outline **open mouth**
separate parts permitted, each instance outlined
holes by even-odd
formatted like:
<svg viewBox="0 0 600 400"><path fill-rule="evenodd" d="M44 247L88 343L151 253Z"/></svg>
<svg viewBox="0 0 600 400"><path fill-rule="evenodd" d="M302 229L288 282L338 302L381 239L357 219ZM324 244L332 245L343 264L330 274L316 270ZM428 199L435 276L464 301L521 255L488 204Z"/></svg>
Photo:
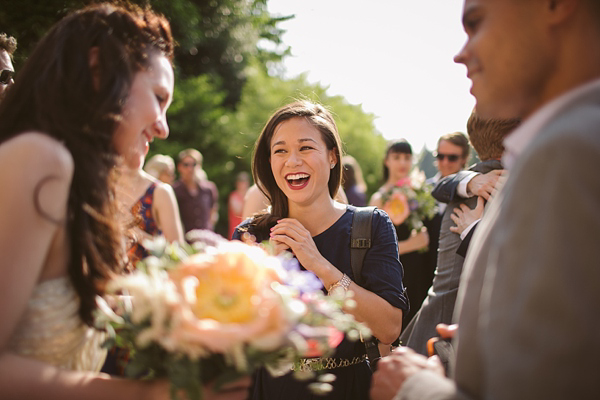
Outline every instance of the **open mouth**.
<svg viewBox="0 0 600 400"><path fill-rule="evenodd" d="M310 179L310 175L303 173L299 173L297 174L290 174L286 176L286 180L290 188L296 190L304 188L308 183Z"/></svg>

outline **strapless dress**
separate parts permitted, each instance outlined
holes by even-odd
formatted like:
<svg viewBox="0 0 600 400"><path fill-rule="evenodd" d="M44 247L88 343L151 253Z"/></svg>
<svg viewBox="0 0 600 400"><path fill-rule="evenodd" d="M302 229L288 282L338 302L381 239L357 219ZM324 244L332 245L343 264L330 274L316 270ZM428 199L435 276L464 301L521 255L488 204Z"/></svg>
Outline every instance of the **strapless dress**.
<svg viewBox="0 0 600 400"><path fill-rule="evenodd" d="M100 347L106 337L105 333L85 325L79 316L78 311L80 302L76 292L68 277L61 277L40 283L35 287L24 314L15 332L9 342L9 350L24 357L46 362L60 368L81 371L99 371L102 366L106 356L106 350Z"/></svg>

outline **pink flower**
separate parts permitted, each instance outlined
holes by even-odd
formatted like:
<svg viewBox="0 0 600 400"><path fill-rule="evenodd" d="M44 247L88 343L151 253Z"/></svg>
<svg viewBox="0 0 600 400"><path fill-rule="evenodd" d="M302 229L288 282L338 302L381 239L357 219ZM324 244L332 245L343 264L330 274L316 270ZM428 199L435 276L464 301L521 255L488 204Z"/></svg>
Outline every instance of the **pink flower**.
<svg viewBox="0 0 600 400"><path fill-rule="evenodd" d="M395 184L396 187L411 186L411 181L409 177L405 177L398 180Z"/></svg>

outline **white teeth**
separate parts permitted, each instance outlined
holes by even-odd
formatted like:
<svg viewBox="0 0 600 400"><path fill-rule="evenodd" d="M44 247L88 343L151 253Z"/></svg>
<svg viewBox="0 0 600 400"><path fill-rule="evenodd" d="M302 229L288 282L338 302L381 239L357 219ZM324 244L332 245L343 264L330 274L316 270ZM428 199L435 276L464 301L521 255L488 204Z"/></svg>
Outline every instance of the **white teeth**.
<svg viewBox="0 0 600 400"><path fill-rule="evenodd" d="M304 174L300 173L302 174L297 174L289 175L285 178L288 180L294 180L306 178L309 178L309 176L308 174Z"/></svg>

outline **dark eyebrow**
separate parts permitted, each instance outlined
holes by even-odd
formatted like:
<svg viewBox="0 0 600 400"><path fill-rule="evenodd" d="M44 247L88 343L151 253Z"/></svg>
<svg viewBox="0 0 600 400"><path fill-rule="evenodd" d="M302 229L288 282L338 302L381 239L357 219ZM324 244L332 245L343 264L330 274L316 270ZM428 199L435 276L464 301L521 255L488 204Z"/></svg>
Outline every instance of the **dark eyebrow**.
<svg viewBox="0 0 600 400"><path fill-rule="evenodd" d="M310 138L302 138L304 139L299 139L298 142L301 142L299 143L310 141L315 143L315 144L317 143L314 139Z"/></svg>
<svg viewBox="0 0 600 400"><path fill-rule="evenodd" d="M309 142L308 141L315 143L316 145L317 143L314 139L310 138L303 138L298 140L299 143L305 142ZM285 141L281 140L272 144L271 148L275 147L277 145L285 145L286 143Z"/></svg>
<svg viewBox="0 0 600 400"><path fill-rule="evenodd" d="M477 5L471 5L466 7L462 16L462 23L463 27L466 27L468 18L473 12L477 11Z"/></svg>
<svg viewBox="0 0 600 400"><path fill-rule="evenodd" d="M271 148L275 147L277 145L284 145L285 143L285 141L281 140L279 141L278 141L272 144Z"/></svg>

